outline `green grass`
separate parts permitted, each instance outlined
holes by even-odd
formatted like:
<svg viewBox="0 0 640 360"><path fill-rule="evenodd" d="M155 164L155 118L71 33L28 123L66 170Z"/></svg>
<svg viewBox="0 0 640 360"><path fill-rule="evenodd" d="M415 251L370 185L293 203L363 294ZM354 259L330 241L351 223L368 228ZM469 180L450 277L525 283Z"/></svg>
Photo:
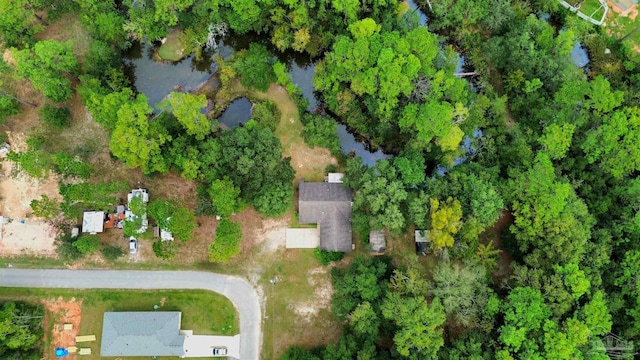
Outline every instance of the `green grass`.
<svg viewBox="0 0 640 360"><path fill-rule="evenodd" d="M627 17L623 17L616 14L614 14L615 18L608 20L608 24L614 36L619 39L632 32L639 25L638 21L640 21L638 18L634 21ZM631 48L635 46L640 46L640 30L637 30L623 41Z"/></svg>
<svg viewBox="0 0 640 360"><path fill-rule="evenodd" d="M223 296L215 293L202 290L184 291L165 290L151 291L111 290L41 289L18 288L0 288L0 299L7 300L19 300L33 302L38 302L42 299L48 299L61 297L65 299L75 298L82 299L82 316L79 335L95 334L98 340L90 344L93 355L81 357L88 360L99 359L103 314L109 311L153 311L154 305L161 305L159 311L182 311L182 322L181 329L189 329L200 335L235 335L239 333L239 326L236 312L231 302ZM45 352L51 353L56 344L47 343ZM52 321L45 331L52 331ZM55 321L55 314L50 314L51 318ZM130 358L120 358L125 360Z"/></svg>
<svg viewBox="0 0 640 360"><path fill-rule="evenodd" d="M175 61L179 61L185 56L184 51L184 47L181 42L179 36L179 32L173 32L167 36L164 44L162 44L158 50L158 56L164 60Z"/></svg>
<svg viewBox="0 0 640 360"><path fill-rule="evenodd" d="M322 309L315 315L308 318L309 321L303 320L295 312L296 306L307 305L312 305L315 298L314 294L320 288L323 281L329 284L330 274L329 268L322 267L315 258L313 249L290 249L271 256L267 267L262 275L260 282L263 287L267 300L263 325L264 332L262 354L262 360L275 360L291 345L310 347L336 342L341 334L341 324L331 313L330 308ZM275 284L270 283L273 278L277 280Z"/></svg>
<svg viewBox="0 0 640 360"><path fill-rule="evenodd" d="M596 0L586 0L580 7L579 11L588 16L596 20L600 20L604 13L604 8L601 7L600 3Z"/></svg>

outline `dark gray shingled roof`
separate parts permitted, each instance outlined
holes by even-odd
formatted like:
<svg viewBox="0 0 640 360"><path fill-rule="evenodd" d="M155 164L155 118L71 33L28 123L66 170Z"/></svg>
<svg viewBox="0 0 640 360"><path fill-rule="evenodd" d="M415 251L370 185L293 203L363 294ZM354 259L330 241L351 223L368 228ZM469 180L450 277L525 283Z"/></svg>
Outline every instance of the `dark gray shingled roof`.
<svg viewBox="0 0 640 360"><path fill-rule="evenodd" d="M104 312L103 328L100 355L105 356L184 356L184 335L180 335L181 312L164 312L155 311L151 312Z"/></svg>
<svg viewBox="0 0 640 360"><path fill-rule="evenodd" d="M302 224L309 224L314 223L318 224L320 231L320 247L325 250L332 251L348 252L352 250L352 238L350 218L351 214L351 201L352 197L351 190L347 188L340 183L308 183L301 179L299 185L299 222Z"/></svg>

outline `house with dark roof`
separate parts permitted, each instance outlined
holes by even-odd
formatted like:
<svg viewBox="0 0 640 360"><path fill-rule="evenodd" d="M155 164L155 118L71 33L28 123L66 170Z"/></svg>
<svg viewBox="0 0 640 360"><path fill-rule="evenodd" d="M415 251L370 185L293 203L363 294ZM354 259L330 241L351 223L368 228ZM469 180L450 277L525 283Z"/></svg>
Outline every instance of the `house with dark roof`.
<svg viewBox="0 0 640 360"><path fill-rule="evenodd" d="M181 312L165 312L155 311L153 312L108 312L104 313L103 329L100 355L105 356L183 356L185 336L180 333Z"/></svg>
<svg viewBox="0 0 640 360"><path fill-rule="evenodd" d="M341 183L325 182L305 182L302 178L299 183L299 220L300 224L317 224L319 230L320 248L329 251L350 252L352 249L352 229L350 220L352 201L352 192Z"/></svg>

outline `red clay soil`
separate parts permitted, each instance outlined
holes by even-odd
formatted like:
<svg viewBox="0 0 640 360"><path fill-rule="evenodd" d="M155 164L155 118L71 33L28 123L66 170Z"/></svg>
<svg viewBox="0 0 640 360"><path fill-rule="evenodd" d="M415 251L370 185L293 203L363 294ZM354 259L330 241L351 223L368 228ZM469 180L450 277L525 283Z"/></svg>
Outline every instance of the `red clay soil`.
<svg viewBox="0 0 640 360"><path fill-rule="evenodd" d="M67 300L60 298L43 300L43 304L47 310L44 321L45 337L45 343L50 339L51 348L45 349L44 359L55 359L55 347L61 347L66 348L76 345L75 338L78 334L80 326L81 318L82 299L78 300L74 298ZM64 359L72 360L76 360L77 354L70 354ZM72 330L64 330L64 324L72 324ZM47 329L51 329L50 334Z"/></svg>

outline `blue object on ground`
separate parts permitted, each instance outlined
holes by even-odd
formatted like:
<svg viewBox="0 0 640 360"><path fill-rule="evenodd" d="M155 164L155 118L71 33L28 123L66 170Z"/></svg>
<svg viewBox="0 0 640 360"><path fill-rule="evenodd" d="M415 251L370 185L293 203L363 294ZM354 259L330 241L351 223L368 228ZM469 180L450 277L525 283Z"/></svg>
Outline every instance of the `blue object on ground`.
<svg viewBox="0 0 640 360"><path fill-rule="evenodd" d="M69 353L67 349L63 348L56 348L55 351L55 356L59 358L62 358L68 355Z"/></svg>

